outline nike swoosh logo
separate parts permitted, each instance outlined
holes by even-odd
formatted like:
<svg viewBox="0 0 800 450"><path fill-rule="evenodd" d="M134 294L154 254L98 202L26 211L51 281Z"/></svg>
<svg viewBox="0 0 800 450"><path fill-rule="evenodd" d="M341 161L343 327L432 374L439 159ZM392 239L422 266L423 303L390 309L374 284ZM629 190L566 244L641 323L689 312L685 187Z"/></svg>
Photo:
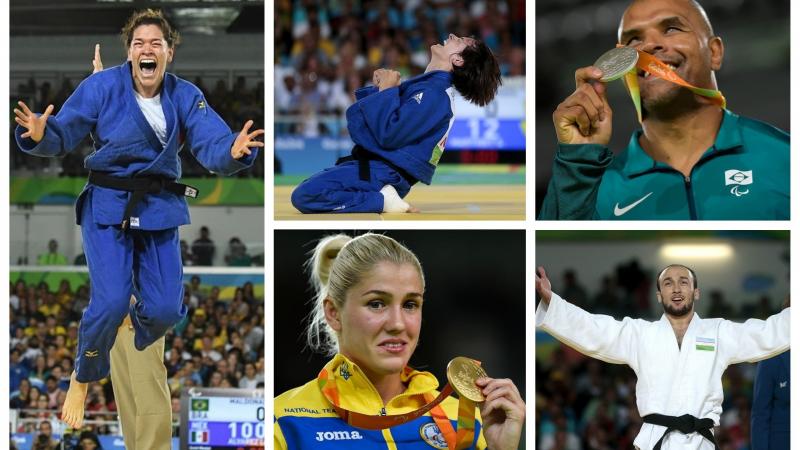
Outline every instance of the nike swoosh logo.
<svg viewBox="0 0 800 450"><path fill-rule="evenodd" d="M649 197L654 192L651 192L646 195L638 200L622 208L619 207L619 203L616 204L614 210L614 215L618 217L623 215L638 205Z"/></svg>

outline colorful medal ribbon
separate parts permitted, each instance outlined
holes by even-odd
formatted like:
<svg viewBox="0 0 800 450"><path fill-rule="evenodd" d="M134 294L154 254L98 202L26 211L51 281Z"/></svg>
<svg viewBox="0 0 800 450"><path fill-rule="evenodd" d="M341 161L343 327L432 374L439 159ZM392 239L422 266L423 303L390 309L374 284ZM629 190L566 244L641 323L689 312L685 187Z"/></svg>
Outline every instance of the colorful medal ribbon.
<svg viewBox="0 0 800 450"><path fill-rule="evenodd" d="M405 414L389 415L369 415L347 410L340 406L340 398L338 390L332 376L325 367L318 375L318 385L321 391L331 404L341 419L352 426L365 429L380 430L403 424L431 412L431 416L447 442L449 450L462 450L471 446L474 440L475 416L476 403L462 396L459 397L459 403L457 423L458 431L455 430L446 414L439 404L455 391L448 382L436 398L430 393L424 393L423 395L427 404L416 410Z"/></svg>
<svg viewBox="0 0 800 450"><path fill-rule="evenodd" d="M695 87L684 80L679 76L667 65L649 53L637 50L638 55L638 59L635 67L663 79L685 87L694 93L708 98L714 103L725 109L726 107L726 99L719 90L710 89ZM632 99L637 112L637 116L640 123L642 122L641 103L640 93L637 76L637 71L634 69L624 74L624 81ZM620 43L617 47L623 47Z"/></svg>

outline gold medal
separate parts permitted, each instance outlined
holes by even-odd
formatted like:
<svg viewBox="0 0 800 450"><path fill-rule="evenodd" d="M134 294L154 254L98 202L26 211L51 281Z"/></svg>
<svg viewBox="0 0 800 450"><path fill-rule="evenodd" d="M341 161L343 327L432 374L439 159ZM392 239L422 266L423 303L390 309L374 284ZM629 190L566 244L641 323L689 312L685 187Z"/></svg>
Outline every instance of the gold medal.
<svg viewBox="0 0 800 450"><path fill-rule="evenodd" d="M480 388L475 384L476 380L487 375L483 368L473 360L465 357L456 357L447 365L447 377L449 382L458 395L474 402L483 402L485 399Z"/></svg>

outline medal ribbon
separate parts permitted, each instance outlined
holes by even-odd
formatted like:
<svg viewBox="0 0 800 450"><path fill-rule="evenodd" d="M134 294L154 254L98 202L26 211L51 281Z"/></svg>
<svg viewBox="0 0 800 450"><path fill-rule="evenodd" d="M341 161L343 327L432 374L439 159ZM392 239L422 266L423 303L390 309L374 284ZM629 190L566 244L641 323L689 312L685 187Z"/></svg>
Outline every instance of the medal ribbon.
<svg viewBox="0 0 800 450"><path fill-rule="evenodd" d="M438 404L431 412L431 416L439 428L448 444L448 450L461 450L466 449L471 446L474 439L475 427L475 411L476 403L464 397L459 397L459 401L457 425L457 431L453 429L452 423ZM424 394L426 401L430 402L433 395L429 393ZM444 388L452 390L449 382Z"/></svg>
<svg viewBox="0 0 800 450"><path fill-rule="evenodd" d="M427 393L423 394L427 404L416 410L405 414L389 415L369 415L347 410L340 406L340 396L335 382L327 369L323 368L318 376L318 385L321 391L331 404L339 417L351 426L365 429L380 430L406 423L421 416L430 411L433 419L441 431L447 442L449 450L462 450L468 448L474 440L475 416L476 403L463 397L459 397L459 403L457 425L457 432L453 427L449 419L439 404L454 391L450 384L446 384L440 394L434 398L433 394Z"/></svg>
<svg viewBox="0 0 800 450"><path fill-rule="evenodd" d="M635 67L651 74L652 75L685 87L695 94L709 98L712 102L724 109L726 108L726 99L719 90L701 88L691 85L675 73L673 69L649 53L637 50L638 55L638 59ZM637 71L634 69L624 75L624 80L632 99L637 112L637 116L640 123L642 122L640 91L637 76ZM623 46L618 43L618 47Z"/></svg>

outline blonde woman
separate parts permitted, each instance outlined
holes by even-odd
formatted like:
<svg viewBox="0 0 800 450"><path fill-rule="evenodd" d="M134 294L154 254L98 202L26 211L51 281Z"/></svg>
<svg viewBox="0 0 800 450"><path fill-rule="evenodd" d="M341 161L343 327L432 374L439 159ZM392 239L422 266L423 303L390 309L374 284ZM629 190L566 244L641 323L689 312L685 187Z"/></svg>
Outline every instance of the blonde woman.
<svg viewBox="0 0 800 450"><path fill-rule="evenodd" d="M518 449L526 407L512 380L484 377L476 381L486 400L478 404L474 422L464 427L457 425L459 415L458 400L450 396L419 417L384 429L368 429L354 426L347 422L354 416L395 416L421 410L439 395L439 383L431 373L414 370L407 365L419 341L425 288L425 280L420 263L413 253L392 238L375 234L366 234L353 238L346 235L329 236L320 241L308 263L316 296L307 331L308 346L332 357L316 379L282 394L275 399L275 449L340 448L396 449L415 448L426 443L434 448L455 449L460 428L474 428L474 438L461 448L504 450Z"/></svg>

